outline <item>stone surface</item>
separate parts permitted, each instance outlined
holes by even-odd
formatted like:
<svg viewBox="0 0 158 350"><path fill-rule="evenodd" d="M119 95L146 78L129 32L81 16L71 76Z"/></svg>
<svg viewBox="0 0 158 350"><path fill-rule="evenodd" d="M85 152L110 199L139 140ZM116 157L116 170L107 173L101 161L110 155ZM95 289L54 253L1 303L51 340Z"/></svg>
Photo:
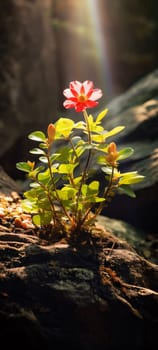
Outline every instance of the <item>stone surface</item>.
<svg viewBox="0 0 158 350"><path fill-rule="evenodd" d="M81 236L79 231L77 240L62 238L58 235L53 236L42 229L25 229L14 224L14 216L19 207L19 200L16 195L16 184L1 168L0 197L5 196L6 200L11 201L10 196L14 194L10 205L14 210L8 212L6 217L2 216L0 220L0 318L1 325L0 332L1 342L5 343L6 348L10 346L20 349L22 343L24 349L33 348L38 350L43 349L58 349L62 347L80 350L91 350L106 349L111 350L120 349L156 350L158 343L157 335L158 319L158 267L156 257L151 255L148 260L144 258L143 249L145 235L124 222L99 216L97 225L90 235Z"/></svg>
<svg viewBox="0 0 158 350"><path fill-rule="evenodd" d="M27 136L29 132L38 129L45 129L50 121L57 108L56 99L57 83L55 65L55 48L50 16L51 4L51 0L44 1L40 0L31 1L27 0L6 0L0 2L0 56L1 54L0 66L1 73L0 82L0 163L12 177L15 173L15 163L19 158L27 156Z"/></svg>
<svg viewBox="0 0 158 350"><path fill-rule="evenodd" d="M123 171L136 171L145 176L144 181L132 186L136 194L136 198L132 199L124 195L116 196L109 207L102 213L108 216L119 219L125 220L147 231L153 232L151 231L157 232L157 218L158 196L158 140L157 136L158 128L158 70L156 70L135 84L125 93L121 95L109 103L108 106L109 111L104 123L105 129L109 130L114 127L120 125L124 125L125 129L119 134L113 137L112 141L116 142L118 146L118 149L125 147L133 147L134 153L132 157L124 161L120 162L120 169Z"/></svg>
<svg viewBox="0 0 158 350"><path fill-rule="evenodd" d="M18 185L4 170L0 165L0 195L2 194L6 195L10 195L13 191L17 192L17 195L20 191L20 186L18 186Z"/></svg>
<svg viewBox="0 0 158 350"><path fill-rule="evenodd" d="M90 245L84 245L72 246L65 242L57 242L52 244L31 235L0 232L1 264L0 302L1 338L4 342L6 347L10 345L20 349L22 340L24 349L31 347L35 349L58 349L62 346L72 349L86 349L91 350L106 349L110 350L119 349L137 349L141 350L156 349L158 345L157 333L158 321L158 266L141 257L125 242L105 232L99 232L93 237Z"/></svg>

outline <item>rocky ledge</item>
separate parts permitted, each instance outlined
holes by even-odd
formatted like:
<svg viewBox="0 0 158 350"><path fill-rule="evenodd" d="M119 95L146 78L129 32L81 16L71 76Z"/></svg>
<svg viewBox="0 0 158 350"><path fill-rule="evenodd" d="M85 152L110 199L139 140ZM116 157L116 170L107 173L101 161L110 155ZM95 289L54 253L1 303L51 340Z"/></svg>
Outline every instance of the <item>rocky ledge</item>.
<svg viewBox="0 0 158 350"><path fill-rule="evenodd" d="M3 192L1 196L2 202L5 196L5 206L9 200L10 206L5 208L8 212L8 220L6 215L1 218L0 233L0 319L1 323L0 334L1 343L4 343L6 348L10 346L20 349L58 349L62 347L79 350L113 350L117 349L156 350L158 346L157 330L158 326L158 266L155 259L145 259L141 251L144 238L129 225L120 221L99 217L96 227L91 234L83 237L75 242L73 240L69 241L61 237L52 237L41 230L27 229L16 226L14 217L20 201L14 182L3 172Z"/></svg>
<svg viewBox="0 0 158 350"><path fill-rule="evenodd" d="M1 261L0 266L1 273L0 296L1 342L3 341L6 347L11 345L17 349L23 348L40 349L58 349L62 347L72 349L92 350L104 349L108 350L123 349L156 350L158 346L157 330L158 326L158 265L151 263L142 257L126 242L100 229L93 234L88 244L79 244L74 246L65 241L49 242L31 234L0 232Z"/></svg>

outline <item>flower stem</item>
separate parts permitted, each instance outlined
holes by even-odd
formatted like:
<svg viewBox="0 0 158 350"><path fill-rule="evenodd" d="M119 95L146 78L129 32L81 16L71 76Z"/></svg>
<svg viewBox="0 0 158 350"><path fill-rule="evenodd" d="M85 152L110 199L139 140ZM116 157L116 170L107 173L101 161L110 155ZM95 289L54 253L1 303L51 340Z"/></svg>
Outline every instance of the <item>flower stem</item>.
<svg viewBox="0 0 158 350"><path fill-rule="evenodd" d="M84 170L83 171L81 180L79 190L78 189L77 201L76 206L75 215L77 218L78 208L79 202L81 194L82 186L84 183L87 176L87 173L89 166L90 163L92 150L90 149L89 148L88 155ZM87 129L88 139L88 143L90 146L92 142L91 135L90 127L89 126L88 115L86 109L85 111L84 109L83 114L85 121ZM77 221L79 222L81 219L80 213L79 212L79 216Z"/></svg>
<svg viewBox="0 0 158 350"><path fill-rule="evenodd" d="M84 118L86 123L88 136L88 143L91 144L91 133L89 125L88 116L88 114L86 110L84 110L83 113Z"/></svg>

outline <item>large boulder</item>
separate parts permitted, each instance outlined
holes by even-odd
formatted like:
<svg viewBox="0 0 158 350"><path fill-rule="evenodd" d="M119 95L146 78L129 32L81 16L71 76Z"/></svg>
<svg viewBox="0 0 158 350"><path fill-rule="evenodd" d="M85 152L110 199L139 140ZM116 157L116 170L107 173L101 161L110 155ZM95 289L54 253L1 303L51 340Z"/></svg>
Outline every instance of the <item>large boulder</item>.
<svg viewBox="0 0 158 350"><path fill-rule="evenodd" d="M133 147L134 153L132 157L121 163L121 171L133 171L137 170L140 174L145 176L145 180L133 186L136 196L135 200L124 195L116 195L109 207L102 213L108 216L128 221L132 224L151 232L157 232L157 218L158 196L158 140L157 136L158 130L158 70L156 70L132 86L128 91L111 101L107 106L109 110L108 115L105 119L104 126L107 130L119 125L124 125L125 129L119 134L111 139L118 144L119 149L128 146ZM97 176L101 177L98 171Z"/></svg>
<svg viewBox="0 0 158 350"><path fill-rule="evenodd" d="M125 242L105 232L100 231L92 236L90 244L73 246L63 241L54 243L48 242L36 236L23 233L7 232L0 232L1 263L0 268L0 296L1 342L5 343L5 347L11 346L21 350L21 344L24 349L58 349L64 346L70 349L85 350L92 350L104 349L113 350L122 349L153 350L158 348L157 330L158 324L158 266L146 260Z"/></svg>

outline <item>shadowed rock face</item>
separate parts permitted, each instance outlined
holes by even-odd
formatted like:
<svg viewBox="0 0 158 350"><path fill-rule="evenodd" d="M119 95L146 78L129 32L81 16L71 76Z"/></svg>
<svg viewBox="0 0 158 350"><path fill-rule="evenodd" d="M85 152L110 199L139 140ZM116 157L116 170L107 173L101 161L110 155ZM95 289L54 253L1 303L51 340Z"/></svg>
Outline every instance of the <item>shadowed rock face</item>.
<svg viewBox="0 0 158 350"><path fill-rule="evenodd" d="M45 129L47 126L56 110L56 96L57 82L54 64L54 41L49 13L51 5L51 1L34 0L33 2L28 0L7 0L0 3L0 53L1 57L0 64L0 72L1 70L0 82L0 159L5 168L11 175L15 174L15 162L20 158L25 156L27 152L27 134L31 131L38 129Z"/></svg>
<svg viewBox="0 0 158 350"><path fill-rule="evenodd" d="M24 349L29 347L37 349L57 349L61 346L66 346L72 349L106 349L110 350L124 348L145 350L156 349L158 345L157 332L158 295L157 291L158 287L158 270L157 266L140 257L127 243L105 233L100 236L93 238L93 244L74 248L63 242L48 245L47 242L31 235L14 233L9 234L0 232L1 259L0 308L1 330L1 340L7 345L11 344L20 349L22 340Z"/></svg>
<svg viewBox="0 0 158 350"><path fill-rule="evenodd" d="M118 125L124 125L125 129L119 134L114 137L112 141L116 142L118 146L118 149L125 147L131 147L135 150L133 156L124 161L120 162L120 169L123 171L137 171L146 177L143 181L132 186L136 194L136 198L132 199L124 195L117 195L112 201L109 207L102 214L115 218L125 220L149 232L157 232L157 218L158 196L158 140L157 136L158 132L158 69L132 86L129 90L112 101L107 106L109 110L108 115L104 120L104 127L108 130ZM104 180L100 174L96 172L102 180L104 184Z"/></svg>
<svg viewBox="0 0 158 350"><path fill-rule="evenodd" d="M5 195L6 199L12 196L14 211L1 218L0 223L0 318L1 325L0 334L1 342L5 343L6 348L10 346L20 349L22 343L24 349L33 348L37 350L48 349L58 349L62 346L70 349L87 350L109 349L107 350L124 349L153 350L157 349L158 343L157 333L158 319L158 266L153 262L158 260L153 256L150 260L144 259L143 249L143 241L146 237L126 223L99 216L96 227L91 234L78 232L75 240L62 239L57 232L55 237L50 231L45 232L42 228L26 230L15 225L12 220L19 200L16 183L1 169L0 182L0 196Z"/></svg>

